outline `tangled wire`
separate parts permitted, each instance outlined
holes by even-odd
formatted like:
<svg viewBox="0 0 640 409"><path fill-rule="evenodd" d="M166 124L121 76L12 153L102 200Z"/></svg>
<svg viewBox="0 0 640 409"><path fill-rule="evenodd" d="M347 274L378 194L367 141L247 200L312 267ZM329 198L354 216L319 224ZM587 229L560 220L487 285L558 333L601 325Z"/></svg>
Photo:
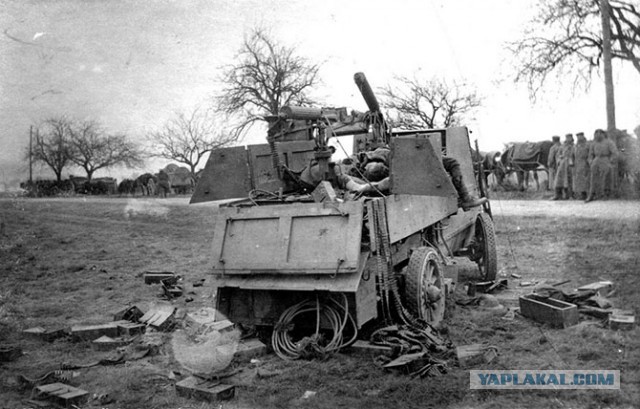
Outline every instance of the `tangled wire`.
<svg viewBox="0 0 640 409"><path fill-rule="evenodd" d="M357 326L349 311L349 305L346 295L342 294L343 304L339 303L332 296L328 297L327 302L321 302L317 294L315 300L306 300L292 306L283 312L272 333L272 346L277 355L284 359L290 360L304 358L323 357L342 348L349 346L357 340ZM292 339L291 333L295 327L294 321L300 316L311 312L316 312L316 320L315 331L313 335L304 337L297 342ZM328 341L320 331L320 325L322 317L328 322L332 333L332 338ZM344 333L348 326L352 329L353 335L349 340L345 340Z"/></svg>

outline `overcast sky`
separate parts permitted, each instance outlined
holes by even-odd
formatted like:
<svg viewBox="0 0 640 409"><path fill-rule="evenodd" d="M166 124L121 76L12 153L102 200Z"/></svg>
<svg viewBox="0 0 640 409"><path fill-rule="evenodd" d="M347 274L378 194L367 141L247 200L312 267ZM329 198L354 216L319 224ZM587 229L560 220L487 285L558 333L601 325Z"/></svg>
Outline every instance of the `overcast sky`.
<svg viewBox="0 0 640 409"><path fill-rule="evenodd" d="M530 103L525 90L508 79L513 72L504 43L516 39L534 13L533 0L397 0L393 1L213 0L156 1L126 0L100 1L84 0L0 0L0 128L0 178L4 181L28 178L22 152L28 142L29 126L47 118L64 114L75 118L100 120L106 128L141 139L146 131L159 127L175 110L188 110L208 100L219 90L218 77L221 66L232 62L246 32L257 26L270 28L275 38L297 47L300 53L322 63L322 83L314 93L328 104L362 110L367 109L353 82L354 72L365 71L374 89L383 86L396 75L442 76L453 82L474 84L485 98L483 106L469 125L483 150L499 149L507 141L543 140L554 134L582 131L591 134L596 127L605 127L604 93L597 77L590 91L573 95L557 83L536 106ZM616 70L618 128L632 129L640 123L640 76L627 68ZM245 143L263 143L263 135L254 131ZM110 174L121 177L144 171L114 170ZM51 172L43 168L42 177L54 177Z"/></svg>

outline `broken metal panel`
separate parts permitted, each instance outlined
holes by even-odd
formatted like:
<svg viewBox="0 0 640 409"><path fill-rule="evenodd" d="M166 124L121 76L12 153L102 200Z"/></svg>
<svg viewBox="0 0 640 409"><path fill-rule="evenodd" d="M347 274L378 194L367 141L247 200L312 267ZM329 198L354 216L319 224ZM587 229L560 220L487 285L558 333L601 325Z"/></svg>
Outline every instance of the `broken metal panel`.
<svg viewBox="0 0 640 409"><path fill-rule="evenodd" d="M214 272L221 274L328 274L337 275L355 272L359 266L363 210L363 201L340 203L303 203L281 206L268 206L245 208L234 207L222 208L217 216L213 240Z"/></svg>
<svg viewBox="0 0 640 409"><path fill-rule="evenodd" d="M196 203L219 200L237 198L243 198L247 196L247 192L251 190L251 181L246 149L243 145L238 147L222 148L211 152L204 170L196 186L195 191L189 203Z"/></svg>
<svg viewBox="0 0 640 409"><path fill-rule="evenodd" d="M469 140L469 133L467 127L455 127L446 129L446 156L455 158L459 163L464 182L469 192L473 195L478 195L478 192L472 159L472 152Z"/></svg>
<svg viewBox="0 0 640 409"><path fill-rule="evenodd" d="M392 195L385 198L386 204L387 221L389 232L390 243L394 243L441 220L457 212L457 196L449 196L446 197L438 196L396 195Z"/></svg>
<svg viewBox="0 0 640 409"><path fill-rule="evenodd" d="M433 148L428 139L419 137L415 138L402 137L393 139L391 146L392 151L390 176L391 186L391 192L395 194L418 195L449 197L458 197L449 175L444 168L440 157Z"/></svg>

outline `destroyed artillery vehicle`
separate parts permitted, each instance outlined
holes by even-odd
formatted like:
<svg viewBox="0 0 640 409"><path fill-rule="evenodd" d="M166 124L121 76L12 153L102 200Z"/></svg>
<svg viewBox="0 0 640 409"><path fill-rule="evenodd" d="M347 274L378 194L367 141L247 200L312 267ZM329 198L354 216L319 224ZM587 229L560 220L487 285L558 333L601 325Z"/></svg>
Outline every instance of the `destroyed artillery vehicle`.
<svg viewBox="0 0 640 409"><path fill-rule="evenodd" d="M376 99L364 75L358 72L354 78L368 106L368 112L347 114L347 109L283 107L279 116L269 117L268 144L224 148L212 152L190 203L235 199L220 205L215 222L211 255L218 313L236 323L273 328L272 345L281 356L295 357L298 346L287 333L295 326L298 330L328 328L333 335L325 350L334 350L355 340L358 330L370 322L437 325L443 320L446 300L444 272L456 270L456 258L465 257L476 263L482 280L494 280L497 264L494 230L487 199L482 205L466 209L459 207L458 193L443 165L443 157L458 160L466 189L473 194L484 197L482 178L475 175L467 127L394 131L387 126ZM359 158L373 157L380 147L388 151L388 177L373 183L358 166ZM333 161L331 139L352 136L353 152L346 159Z"/></svg>

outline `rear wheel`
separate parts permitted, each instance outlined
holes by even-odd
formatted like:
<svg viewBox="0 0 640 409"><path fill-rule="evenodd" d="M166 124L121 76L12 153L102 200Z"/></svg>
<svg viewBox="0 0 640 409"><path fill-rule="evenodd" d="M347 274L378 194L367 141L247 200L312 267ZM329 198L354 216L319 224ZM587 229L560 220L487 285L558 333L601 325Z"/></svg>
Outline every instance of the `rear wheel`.
<svg viewBox="0 0 640 409"><path fill-rule="evenodd" d="M487 213L480 213L476 219L475 234L475 246L474 257L471 259L476 262L479 268L481 278L486 281L491 281L496 279L497 273L497 259L496 242L493 221Z"/></svg>
<svg viewBox="0 0 640 409"><path fill-rule="evenodd" d="M445 292L443 276L438 254L432 247L421 247L414 250L411 255L406 271L405 282L405 297L408 309L416 316L433 325L439 324L444 319L445 305Z"/></svg>

